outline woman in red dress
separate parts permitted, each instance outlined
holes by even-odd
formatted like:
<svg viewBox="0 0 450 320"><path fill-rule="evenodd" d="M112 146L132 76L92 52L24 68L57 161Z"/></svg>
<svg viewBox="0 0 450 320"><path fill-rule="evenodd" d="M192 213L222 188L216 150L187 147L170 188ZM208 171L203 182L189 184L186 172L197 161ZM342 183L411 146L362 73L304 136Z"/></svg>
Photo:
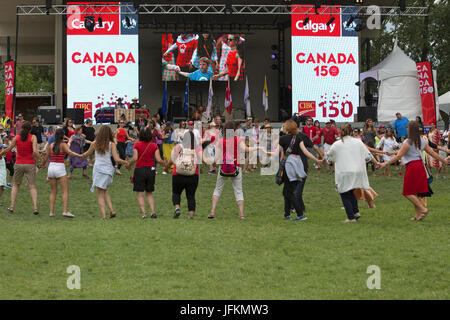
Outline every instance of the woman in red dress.
<svg viewBox="0 0 450 320"><path fill-rule="evenodd" d="M424 165L422 161L421 153L422 149L432 157L447 165L447 161L441 157L430 147L425 139L420 135L419 126L416 121L410 121L407 127L408 133L408 137L403 143L401 148L396 155L388 161L383 162L380 166L392 165L402 158L402 161L406 167L404 178L403 190L402 194L414 205L415 211L415 215L409 220L414 221L423 220L429 212L425 207L423 203L416 194L425 193L429 191L427 176Z"/></svg>

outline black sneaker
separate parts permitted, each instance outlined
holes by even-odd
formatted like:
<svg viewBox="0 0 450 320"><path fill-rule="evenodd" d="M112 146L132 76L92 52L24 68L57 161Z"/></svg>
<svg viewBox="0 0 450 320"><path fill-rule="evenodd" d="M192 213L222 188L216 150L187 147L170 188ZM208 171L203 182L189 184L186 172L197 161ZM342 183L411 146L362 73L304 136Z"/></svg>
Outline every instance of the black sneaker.
<svg viewBox="0 0 450 320"><path fill-rule="evenodd" d="M181 213L181 212L180 208L176 208L174 212L174 216L173 217L174 219L178 219Z"/></svg>
<svg viewBox="0 0 450 320"><path fill-rule="evenodd" d="M156 213L152 213L154 214L151 214L150 218L154 219L158 218L157 217Z"/></svg>
<svg viewBox="0 0 450 320"><path fill-rule="evenodd" d="M293 219L289 214L289 216L285 216L284 215L283 220L293 220Z"/></svg>

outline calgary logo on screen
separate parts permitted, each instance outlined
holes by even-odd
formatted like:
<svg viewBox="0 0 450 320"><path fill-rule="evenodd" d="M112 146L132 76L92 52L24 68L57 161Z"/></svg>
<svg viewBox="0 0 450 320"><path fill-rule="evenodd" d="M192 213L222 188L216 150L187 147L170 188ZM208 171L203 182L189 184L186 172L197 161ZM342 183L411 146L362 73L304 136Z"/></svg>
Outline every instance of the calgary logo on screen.
<svg viewBox="0 0 450 320"><path fill-rule="evenodd" d="M299 20L296 24L296 28L299 30L303 30L312 32L313 33L318 33L319 31L323 31L327 32L331 34L333 33L336 27L336 23L330 23L332 24L328 25L325 23L313 23L312 21L308 21L305 25L303 20Z"/></svg>
<svg viewBox="0 0 450 320"><path fill-rule="evenodd" d="M338 6L326 7L328 8L323 7L317 10L319 14L303 14L305 9L299 8L297 12L294 10L291 16L292 36L326 36L341 37L341 8Z"/></svg>

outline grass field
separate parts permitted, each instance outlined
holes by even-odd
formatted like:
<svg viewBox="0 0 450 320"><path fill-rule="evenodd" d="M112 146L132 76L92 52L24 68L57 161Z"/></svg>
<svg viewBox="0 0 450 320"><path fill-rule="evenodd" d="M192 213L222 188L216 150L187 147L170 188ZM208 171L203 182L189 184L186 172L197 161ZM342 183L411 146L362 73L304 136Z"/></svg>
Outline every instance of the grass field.
<svg viewBox="0 0 450 320"><path fill-rule="evenodd" d="M254 173L244 175L244 188L246 220L239 220L231 184L226 187L213 220L207 219L216 177L202 174L197 195L197 211L195 220L187 220L186 201L182 198L182 217L174 221L171 200L171 176L157 174L155 195L158 218L142 220L128 175L117 176L109 191L118 216L114 220L102 221L95 194L89 192L90 182L81 177L81 171L75 171L70 186L70 209L77 217L72 220L62 217L61 195L57 197L56 218L48 217L48 199L49 187L44 181L46 171L42 170L38 176L39 207L41 214L34 217L28 190L22 186L14 214L7 213L10 191L5 191L0 209L0 299L450 299L449 248L450 179L434 181L432 185L435 194L429 201L430 214L424 222L411 222L407 219L413 215L411 204L401 196L402 179L397 176L389 179L383 176L370 177L371 186L379 193L375 210L360 202L361 218L356 224L341 223L346 218L339 197L334 190L334 177L312 170L304 190L308 220L300 222L282 220L283 200L280 187L275 184L272 176L264 176ZM66 270L69 265L78 265L81 271L81 290L68 290L65 284L69 275ZM381 271L381 290L369 290L366 285L369 265L377 265Z"/></svg>

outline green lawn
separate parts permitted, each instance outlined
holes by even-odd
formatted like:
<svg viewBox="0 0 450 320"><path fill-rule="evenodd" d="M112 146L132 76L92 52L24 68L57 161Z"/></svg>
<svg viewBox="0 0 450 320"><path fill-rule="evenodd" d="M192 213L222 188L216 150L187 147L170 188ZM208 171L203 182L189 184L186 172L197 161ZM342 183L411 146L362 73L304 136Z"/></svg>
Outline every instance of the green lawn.
<svg viewBox="0 0 450 320"><path fill-rule="evenodd" d="M48 200L49 186L44 182L45 170L38 174L38 187L41 215L33 216L29 192L23 185L14 214L7 213L10 191L5 191L0 209L0 299L449 299L449 227L450 179L434 181L432 185L435 194L429 201L430 214L423 222L411 222L407 220L413 215L412 206L401 195L402 179L397 176L389 179L383 176L370 177L371 186L379 193L375 210L360 202L361 218L356 224L344 224L345 214L338 195L334 190L334 177L312 170L304 191L308 220L300 222L282 221L283 209L282 188L275 184L273 176L264 176L254 173L244 175L244 188L246 220L239 220L231 184L226 187L214 219L207 219L216 176L201 175L197 198L197 214L194 220L187 219L186 202L183 195L181 219L173 220L171 200L171 176L157 174L155 196L158 219L142 220L128 175L117 176L109 191L118 216L114 220L102 221L95 194L89 192L90 184L77 170L70 184L70 209L77 217L72 220L61 217L61 199L58 195L55 219L48 216ZM67 277L66 267L77 264L81 269L81 290L69 290L66 286ZM381 290L369 290L365 284L369 276L366 272L369 265L378 265L381 271Z"/></svg>

